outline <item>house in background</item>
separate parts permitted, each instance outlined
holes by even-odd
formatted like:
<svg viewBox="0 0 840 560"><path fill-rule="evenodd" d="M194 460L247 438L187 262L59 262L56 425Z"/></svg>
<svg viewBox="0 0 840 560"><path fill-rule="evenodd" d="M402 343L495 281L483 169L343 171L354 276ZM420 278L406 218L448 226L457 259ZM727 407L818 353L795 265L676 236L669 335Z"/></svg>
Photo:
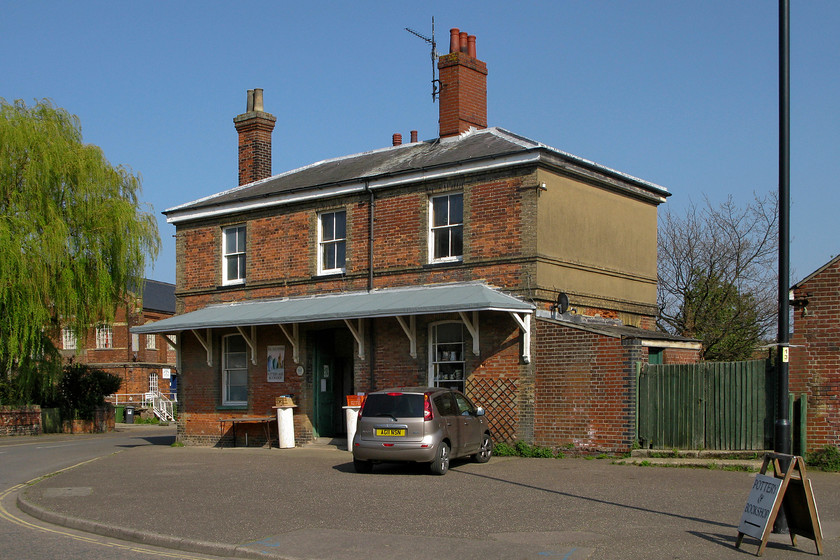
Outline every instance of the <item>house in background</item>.
<svg viewBox="0 0 840 560"><path fill-rule="evenodd" d="M276 118L264 110L262 90L249 90L246 112L233 119L239 135L239 186L163 212L176 229L178 315L131 329L135 334L171 334L176 340L180 377L178 439L188 444L220 445L232 437L219 431L220 418L272 414L276 396L293 394L296 442L343 434L345 395L406 384L457 387L485 407L496 439L596 452L629 450L635 443L636 363L697 361L700 344L655 332L657 268L657 207L670 195L664 188L499 128L487 128L487 66L476 55L475 37L452 29L449 54L440 57L439 138L420 142L414 130L407 144L395 133L390 147L315 163L271 176L271 135ZM249 440L260 443L260 431L254 430Z"/></svg>
<svg viewBox="0 0 840 560"><path fill-rule="evenodd" d="M805 395L807 406L807 451L814 451L831 446L840 447L840 255L791 287L791 301L793 309L793 331L790 342L789 389L795 398Z"/></svg>
<svg viewBox="0 0 840 560"><path fill-rule="evenodd" d="M122 385L114 400L115 405L129 403L154 409L153 396L158 394L164 399L175 398L177 391L177 380L175 362L176 352L165 336L157 334L138 335L130 332L131 327L157 321L173 316L175 312L175 288L173 284L146 279L143 284L141 297L133 296L132 300L123 305L118 306L113 323L96 325L90 328L84 340L79 341L69 329L62 329L59 347L63 357L67 360L85 364L119 376L122 380Z"/></svg>

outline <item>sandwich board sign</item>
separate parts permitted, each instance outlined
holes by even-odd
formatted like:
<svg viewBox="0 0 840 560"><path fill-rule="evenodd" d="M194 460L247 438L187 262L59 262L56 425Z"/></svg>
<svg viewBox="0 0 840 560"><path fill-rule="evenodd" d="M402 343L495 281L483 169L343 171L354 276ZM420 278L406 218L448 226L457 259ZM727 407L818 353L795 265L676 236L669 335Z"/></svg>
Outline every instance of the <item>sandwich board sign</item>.
<svg viewBox="0 0 840 560"><path fill-rule="evenodd" d="M779 512L783 511L793 546L796 546L796 536L800 535L815 541L818 555L822 555L822 536L819 517L810 481L807 477L803 457L773 453L767 453L764 458L762 468L755 478L739 523L736 548L739 548L745 535L760 540L757 556L762 555ZM773 462L773 477L766 474L768 465ZM793 474L796 469L799 475Z"/></svg>

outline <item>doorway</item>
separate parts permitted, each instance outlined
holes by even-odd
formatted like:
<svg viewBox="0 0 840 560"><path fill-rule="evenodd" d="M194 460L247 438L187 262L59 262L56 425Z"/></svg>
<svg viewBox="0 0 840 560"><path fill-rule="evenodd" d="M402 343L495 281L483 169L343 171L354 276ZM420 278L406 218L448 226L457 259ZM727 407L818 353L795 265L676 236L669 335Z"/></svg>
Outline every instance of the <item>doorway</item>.
<svg viewBox="0 0 840 560"><path fill-rule="evenodd" d="M329 329L312 333L313 363L313 385L314 399L313 422L316 437L335 437L347 434L346 430L343 407L345 403L345 395L352 393L354 388L353 371L353 337L347 329Z"/></svg>

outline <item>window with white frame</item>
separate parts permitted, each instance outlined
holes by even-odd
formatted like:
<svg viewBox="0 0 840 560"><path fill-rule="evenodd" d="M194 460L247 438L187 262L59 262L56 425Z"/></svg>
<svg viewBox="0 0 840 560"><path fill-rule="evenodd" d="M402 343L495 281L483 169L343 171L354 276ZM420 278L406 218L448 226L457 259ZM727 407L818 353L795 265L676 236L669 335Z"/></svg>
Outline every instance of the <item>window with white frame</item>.
<svg viewBox="0 0 840 560"><path fill-rule="evenodd" d="M96 349L108 349L113 348L113 333L111 325L101 324L96 327Z"/></svg>
<svg viewBox="0 0 840 560"><path fill-rule="evenodd" d="M74 332L69 328L62 328L62 348L66 350L77 349L77 338Z"/></svg>
<svg viewBox="0 0 840 560"><path fill-rule="evenodd" d="M227 285L232 284L245 283L246 265L246 225L241 225L223 229L223 284Z"/></svg>
<svg viewBox="0 0 840 560"><path fill-rule="evenodd" d="M465 378L465 338L463 322L452 322L430 324L430 373L430 385L440 387L448 387L463 391Z"/></svg>
<svg viewBox="0 0 840 560"><path fill-rule="evenodd" d="M247 405L248 385L247 345L245 339L240 335L228 335L223 340L223 357L222 361L223 371L222 375L223 405Z"/></svg>
<svg viewBox="0 0 840 560"><path fill-rule="evenodd" d="M447 194L430 198L430 220L429 249L431 262L444 262L461 260L463 255L463 193L458 193Z"/></svg>
<svg viewBox="0 0 840 560"><path fill-rule="evenodd" d="M319 274L344 272L346 256L346 210L320 213L319 218L319 235L318 270Z"/></svg>
<svg viewBox="0 0 840 560"><path fill-rule="evenodd" d="M145 342L146 349L152 350L156 350L157 346L156 342L157 340L157 336L153 334L147 334L146 337L146 344Z"/></svg>

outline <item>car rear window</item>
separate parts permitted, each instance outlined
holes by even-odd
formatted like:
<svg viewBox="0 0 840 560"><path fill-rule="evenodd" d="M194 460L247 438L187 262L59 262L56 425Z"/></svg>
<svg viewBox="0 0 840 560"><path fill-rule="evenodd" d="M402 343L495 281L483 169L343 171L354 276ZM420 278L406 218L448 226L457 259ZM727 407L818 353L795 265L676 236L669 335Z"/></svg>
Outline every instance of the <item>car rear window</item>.
<svg viewBox="0 0 840 560"><path fill-rule="evenodd" d="M424 411L424 394L390 394L381 393L367 395L362 413L362 417L384 417L407 418L422 418Z"/></svg>

